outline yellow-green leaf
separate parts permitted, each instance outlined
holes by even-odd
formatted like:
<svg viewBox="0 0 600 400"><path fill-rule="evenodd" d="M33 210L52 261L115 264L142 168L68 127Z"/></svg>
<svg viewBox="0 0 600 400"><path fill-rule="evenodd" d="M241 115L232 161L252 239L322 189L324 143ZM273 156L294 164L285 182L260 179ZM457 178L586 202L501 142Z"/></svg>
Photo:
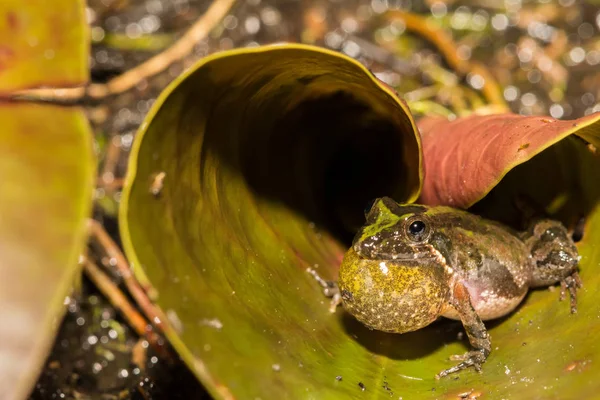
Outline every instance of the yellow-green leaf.
<svg viewBox="0 0 600 400"><path fill-rule="evenodd" d="M54 0L50 3L44 0L1 0L0 5L0 93L36 87L65 87L79 85L87 81L89 75L88 64L89 42L87 25L84 13L85 0Z"/></svg>
<svg viewBox="0 0 600 400"><path fill-rule="evenodd" d="M0 398L8 400L23 399L28 395L46 358L64 311L63 302L71 287L86 236L85 221L90 212L95 172L91 133L82 110L44 105L0 102L0 248L0 349Z"/></svg>

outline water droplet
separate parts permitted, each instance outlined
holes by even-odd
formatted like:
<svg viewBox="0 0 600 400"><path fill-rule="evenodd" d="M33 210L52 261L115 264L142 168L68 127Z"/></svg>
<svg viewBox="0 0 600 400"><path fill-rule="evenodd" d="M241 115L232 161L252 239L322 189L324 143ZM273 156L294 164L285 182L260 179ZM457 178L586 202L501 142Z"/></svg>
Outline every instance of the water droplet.
<svg viewBox="0 0 600 400"><path fill-rule="evenodd" d="M386 0L371 0L371 7L373 11L377 14L379 14L383 13L388 9L388 5Z"/></svg>
<svg viewBox="0 0 600 400"><path fill-rule="evenodd" d="M96 362L95 362L92 367L92 372L96 374L100 372L102 369L102 365L100 363Z"/></svg>
<svg viewBox="0 0 600 400"><path fill-rule="evenodd" d="M336 49L340 48L343 42L343 38L339 33L335 32L330 32L325 35L324 39L326 46L330 47L331 48Z"/></svg>
<svg viewBox="0 0 600 400"><path fill-rule="evenodd" d="M468 60L470 59L472 54L472 50L470 46L466 45L459 45L457 49L457 55L460 59L464 60Z"/></svg>
<svg viewBox="0 0 600 400"><path fill-rule="evenodd" d="M576 64L580 63L585 59L586 53L584 49L580 47L574 47L569 53L569 57L572 62Z"/></svg>
<svg viewBox="0 0 600 400"><path fill-rule="evenodd" d="M103 28L101 27L95 26L97 27L92 27L90 32L92 41L95 42L99 42L103 40L105 36L105 32Z"/></svg>
<svg viewBox="0 0 600 400"><path fill-rule="evenodd" d="M141 19L139 23L144 33L150 33L154 32L160 28L161 24L161 22L159 18L155 15L147 15Z"/></svg>
<svg viewBox="0 0 600 400"><path fill-rule="evenodd" d="M235 16L231 15L227 15L227 16L223 18L223 25L226 29L231 30L235 29L238 25L238 20Z"/></svg>
<svg viewBox="0 0 600 400"><path fill-rule="evenodd" d="M97 344L98 340L97 336L93 335L89 335L91 336L88 336L87 341L90 345L94 345Z"/></svg>
<svg viewBox="0 0 600 400"><path fill-rule="evenodd" d="M446 4L440 1L436 1L430 6L431 14L436 18L440 18L444 17L447 13L447 8Z"/></svg>
<svg viewBox="0 0 600 400"><path fill-rule="evenodd" d="M563 107L559 104L552 104L549 109L550 115L555 118L560 118L564 115L564 111Z"/></svg>
<svg viewBox="0 0 600 400"><path fill-rule="evenodd" d="M260 15L262 20L265 25L270 26L274 26L279 24L281 20L281 15L279 11L274 8L270 7L266 7L261 11Z"/></svg>
<svg viewBox="0 0 600 400"><path fill-rule="evenodd" d="M507 86L504 91L504 98L508 101L512 101L516 100L519 94L519 89L513 86Z"/></svg>
<svg viewBox="0 0 600 400"><path fill-rule="evenodd" d="M477 74L469 74L468 78L467 78L469 83L473 88L478 90L483 88L485 81L483 77L481 75Z"/></svg>
<svg viewBox="0 0 600 400"><path fill-rule="evenodd" d="M504 14L497 14L492 17L491 22L493 28L498 31L502 31L506 29L508 26L509 22L508 17Z"/></svg>
<svg viewBox="0 0 600 400"><path fill-rule="evenodd" d="M587 39L592 37L594 34L594 27L591 23L585 22L578 27L578 32L579 36L583 39Z"/></svg>
<svg viewBox="0 0 600 400"><path fill-rule="evenodd" d="M247 17L244 23L244 28L248 34L252 35L257 33L260 29L260 22L259 18L253 15Z"/></svg>
<svg viewBox="0 0 600 400"><path fill-rule="evenodd" d="M347 41L343 46L342 51L349 56L353 58L357 58L359 55L361 50L359 45L356 43L352 41Z"/></svg>
<svg viewBox="0 0 600 400"><path fill-rule="evenodd" d="M524 106L529 107L531 107L536 104L537 100L537 96L533 93L529 92L524 94L521 98L521 102Z"/></svg>

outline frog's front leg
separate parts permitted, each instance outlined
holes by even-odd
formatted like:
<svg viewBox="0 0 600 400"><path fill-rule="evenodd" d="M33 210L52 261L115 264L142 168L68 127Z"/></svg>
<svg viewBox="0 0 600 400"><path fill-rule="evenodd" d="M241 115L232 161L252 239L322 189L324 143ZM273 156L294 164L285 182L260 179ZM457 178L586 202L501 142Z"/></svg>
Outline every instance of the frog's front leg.
<svg viewBox="0 0 600 400"><path fill-rule="evenodd" d="M457 281L454 285L450 303L453 308L457 311L467 334L470 343L474 350L468 352L463 355L451 357L454 360L461 360L462 362L455 366L440 372L436 377L437 380L452 373L460 371L469 367L473 367L479 372L483 363L484 363L491 350L491 341L485 326L473 307L469 293L465 286Z"/></svg>
<svg viewBox="0 0 600 400"><path fill-rule="evenodd" d="M309 267L306 272L310 273L323 289L324 296L331 298L329 310L331 313L335 313L338 305L341 304L342 299L340 293L337 282L324 280L319 275L315 270Z"/></svg>
<svg viewBox="0 0 600 400"><path fill-rule="evenodd" d="M576 247L567 230L561 223L551 220L542 220L534 225L525 241L529 247L533 265L531 287L549 286L561 282L561 301L568 290L571 302L571 313L577 312L576 301L577 290L583 286L577 272L580 257Z"/></svg>

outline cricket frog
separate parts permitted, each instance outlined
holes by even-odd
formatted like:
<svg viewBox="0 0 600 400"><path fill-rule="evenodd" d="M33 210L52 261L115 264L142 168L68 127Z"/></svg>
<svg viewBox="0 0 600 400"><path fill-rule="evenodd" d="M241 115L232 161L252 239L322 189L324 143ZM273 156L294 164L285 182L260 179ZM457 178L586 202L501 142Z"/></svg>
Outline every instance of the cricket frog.
<svg viewBox="0 0 600 400"><path fill-rule="evenodd" d="M322 280L314 271L310 271L325 289L325 293L332 297L332 312L340 301L347 311L369 328L389 332L401 333L418 330L430 324L441 316L461 321L473 349L465 354L453 357L459 364L439 373L438 378L472 366L479 372L491 350L490 337L482 321L502 317L516 308L531 288L561 284L561 299L569 291L572 313L576 313L576 291L582 286L577 272L580 256L565 227L559 222L547 219L535 221L526 232L516 232L505 226L462 210L441 206L432 207L414 204L401 205L386 196L376 200L366 213L366 223L357 233L342 262L337 283Z"/></svg>

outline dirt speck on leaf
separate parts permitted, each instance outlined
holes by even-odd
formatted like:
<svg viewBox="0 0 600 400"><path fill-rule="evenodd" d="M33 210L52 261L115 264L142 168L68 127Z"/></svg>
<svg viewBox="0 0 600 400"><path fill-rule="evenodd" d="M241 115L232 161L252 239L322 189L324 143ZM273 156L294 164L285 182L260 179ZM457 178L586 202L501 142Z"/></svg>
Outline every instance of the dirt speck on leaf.
<svg viewBox="0 0 600 400"><path fill-rule="evenodd" d="M393 392L389 386L389 385L386 379L384 379L382 387L388 392L389 392L390 396L393 396Z"/></svg>
<svg viewBox="0 0 600 400"><path fill-rule="evenodd" d="M203 319L201 322L201 324L206 326L211 327L215 329L220 330L223 328L223 324L222 323L219 319L215 318L211 319Z"/></svg>
<svg viewBox="0 0 600 400"><path fill-rule="evenodd" d="M591 364L591 360L575 360L567 365L564 369L565 372L571 372L573 371L582 372L589 367L589 364Z"/></svg>
<svg viewBox="0 0 600 400"><path fill-rule="evenodd" d="M150 187L150 193L155 197L159 197L164 185L164 180L166 176L166 172L162 171L158 173L154 175L153 174L152 181Z"/></svg>

